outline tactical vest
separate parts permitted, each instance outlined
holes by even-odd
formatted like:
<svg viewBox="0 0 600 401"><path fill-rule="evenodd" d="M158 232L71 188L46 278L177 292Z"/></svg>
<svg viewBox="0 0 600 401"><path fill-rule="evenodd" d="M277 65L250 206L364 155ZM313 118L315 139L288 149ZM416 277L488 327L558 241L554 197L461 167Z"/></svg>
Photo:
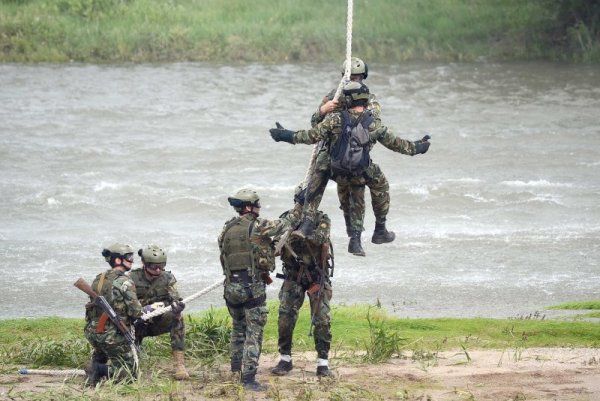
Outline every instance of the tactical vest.
<svg viewBox="0 0 600 401"><path fill-rule="evenodd" d="M255 223L255 219L250 219L243 216L234 219L226 225L224 230L222 247L221 251L222 255L224 274L229 278L232 272L247 270L249 274L254 274L255 264L255 257L254 248L250 241L250 234Z"/></svg>
<svg viewBox="0 0 600 401"><path fill-rule="evenodd" d="M170 272L166 271L163 271L160 276L152 280L148 280L145 275L143 268L133 270L130 274L130 278L134 283L136 287L136 294L138 299L142 305L148 305L157 302L171 303L173 301L169 293L169 283L172 276Z"/></svg>

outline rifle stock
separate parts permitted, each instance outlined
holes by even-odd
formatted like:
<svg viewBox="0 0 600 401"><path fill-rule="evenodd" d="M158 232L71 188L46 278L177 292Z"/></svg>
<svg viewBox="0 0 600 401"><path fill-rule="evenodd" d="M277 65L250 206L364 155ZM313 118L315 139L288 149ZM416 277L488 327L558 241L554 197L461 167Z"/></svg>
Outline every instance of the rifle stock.
<svg viewBox="0 0 600 401"><path fill-rule="evenodd" d="M123 335L134 349L139 352L139 347L135 343L135 339L127 327L107 301L103 296L97 294L92 288L81 276L73 285L88 295L96 305L102 309L108 316L110 320Z"/></svg>

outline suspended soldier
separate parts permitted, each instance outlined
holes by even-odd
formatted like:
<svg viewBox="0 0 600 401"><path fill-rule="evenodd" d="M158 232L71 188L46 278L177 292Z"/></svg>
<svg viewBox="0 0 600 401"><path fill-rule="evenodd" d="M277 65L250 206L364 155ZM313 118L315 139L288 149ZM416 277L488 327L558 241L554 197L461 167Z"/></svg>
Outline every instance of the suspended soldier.
<svg viewBox="0 0 600 401"><path fill-rule="evenodd" d="M137 355L123 333L111 320L106 313L95 302L88 302L86 306L85 326L84 332L93 349L92 359L86 366L85 370L88 377L88 383L94 386L103 379L110 378L117 381L126 380L134 380L138 375ZM104 297L127 329L131 330L132 322L142 315L142 307L137 298L135 283L125 274L131 269L134 260L133 249L127 244L115 243L102 251L102 255L112 268L96 276L91 286L93 291L98 295Z"/></svg>
<svg viewBox="0 0 600 401"><path fill-rule="evenodd" d="M331 246L330 239L330 220L328 216L320 211L316 211L316 226L311 235L305 238L293 237L288 241L289 246L282 249L281 258L283 265L283 276L277 275L284 280L279 293L278 344L280 359L278 363L272 370L273 375L285 375L293 369L292 354L293 334L298 317L299 311L305 301L305 293L309 297L311 316L311 326L309 335L313 335L317 358L316 376L327 376L331 374L329 369L328 356L332 337L331 332L331 318L330 303L332 292L330 277L329 258ZM296 192L295 200L301 204L303 200L300 194L302 188L300 186ZM282 217L291 212L286 212Z"/></svg>
<svg viewBox="0 0 600 401"><path fill-rule="evenodd" d="M227 221L218 238L221 265L225 276L224 297L232 322L231 345L231 370L235 373L241 372L241 382L245 388L254 391L265 391L266 387L255 380L262 347L263 330L267 320L266 293L266 284L271 282L269 275L275 268L272 237L280 235L291 225L296 223L298 216L293 213L283 219L271 221L266 219L259 218L261 206L258 194L252 189L242 189L233 196L228 198L229 203L239 215Z"/></svg>
<svg viewBox="0 0 600 401"><path fill-rule="evenodd" d="M141 344L145 337L157 336L168 333L170 334L172 353L175 371L175 379L184 380L190 378L184 363L185 339L185 327L181 312L185 306L178 292L176 284L177 280L170 271L165 271L167 256L164 250L156 245L149 245L137 251L142 260L143 268L134 269L129 276L136 286L138 300L142 303L144 313L148 313L163 307L172 306L170 311L147 320L140 319L137 323L135 335L137 344Z"/></svg>
<svg viewBox="0 0 600 401"><path fill-rule="evenodd" d="M409 155L424 154L429 149L428 134L420 140L412 142L396 136L386 127L378 124L371 111L366 108L369 100L369 90L363 83L351 81L343 86L343 110L328 114L322 121L309 130L292 131L284 128L277 123L277 128L270 129L271 137L278 142L312 144L322 141L323 147L317 155L314 173L310 176L306 190L306 201L303 211L303 220L297 232L299 237L308 237L314 226L316 212L329 178L333 178L337 182L352 187L358 195L352 197L350 213L352 216L353 208L359 210L355 215L360 216L360 200L362 199L362 215L364 215L364 187L367 181L380 184L389 197L389 186L380 169L370 158L370 151L377 142L396 152ZM361 243L362 219L357 218L349 228L350 238L348 251L355 255L366 256ZM339 168L341 164L354 163L351 170ZM333 168L336 161L338 168ZM341 158L347 158L342 163Z"/></svg>

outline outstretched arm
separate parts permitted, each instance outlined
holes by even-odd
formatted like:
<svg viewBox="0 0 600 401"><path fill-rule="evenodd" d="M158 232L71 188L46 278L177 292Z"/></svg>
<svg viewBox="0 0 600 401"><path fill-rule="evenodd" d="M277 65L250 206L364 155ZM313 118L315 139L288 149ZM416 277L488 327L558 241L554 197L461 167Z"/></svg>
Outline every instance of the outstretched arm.
<svg viewBox="0 0 600 401"><path fill-rule="evenodd" d="M396 152L408 155L413 155L426 153L429 147L429 142L430 136L426 135L423 139L416 141L410 141L395 135L385 126L382 126L374 132L376 139L387 148Z"/></svg>

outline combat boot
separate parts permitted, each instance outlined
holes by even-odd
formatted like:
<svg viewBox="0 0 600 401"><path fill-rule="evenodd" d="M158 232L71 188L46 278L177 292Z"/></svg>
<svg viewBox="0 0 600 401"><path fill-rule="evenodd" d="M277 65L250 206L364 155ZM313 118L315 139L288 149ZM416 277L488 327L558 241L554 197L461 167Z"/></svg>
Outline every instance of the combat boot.
<svg viewBox="0 0 600 401"><path fill-rule="evenodd" d="M231 361L231 372L234 373L239 373L241 372L242 362L240 361Z"/></svg>
<svg viewBox="0 0 600 401"><path fill-rule="evenodd" d="M395 233L387 230L385 224L385 220L381 223L376 223L374 232L372 238L371 242L375 244L379 244L388 243L394 241L395 237Z"/></svg>
<svg viewBox="0 0 600 401"><path fill-rule="evenodd" d="M104 378L108 378L108 366L95 360L91 360L85 364L84 369L87 376L86 381L89 386L94 387Z"/></svg>
<svg viewBox="0 0 600 401"><path fill-rule="evenodd" d="M318 366L316 371L316 375L319 377L328 377L332 376L332 372L329 370L328 366Z"/></svg>
<svg viewBox="0 0 600 401"><path fill-rule="evenodd" d="M354 254L352 255L361 256L366 256L365 252L362 247L361 242L361 232L357 231L354 231L351 236L348 247L348 252Z"/></svg>
<svg viewBox="0 0 600 401"><path fill-rule="evenodd" d="M189 374L186 369L184 363L184 352L179 350L177 351L173 351L172 355L173 357L175 371L174 378L177 380L185 380L189 379Z"/></svg>
<svg viewBox="0 0 600 401"><path fill-rule="evenodd" d="M246 390L255 391L266 391L268 387L256 381L255 377L255 373L250 374L246 373L248 374L243 374L242 379L242 385Z"/></svg>
<svg viewBox="0 0 600 401"><path fill-rule="evenodd" d="M351 237L353 229L352 231L352 229L350 216L346 214L344 214L345 225L346 227L347 236L350 237Z"/></svg>
<svg viewBox="0 0 600 401"><path fill-rule="evenodd" d="M299 227L290 234L293 236L298 237L304 239L305 239L311 235L312 235L314 229L314 225L310 218L305 217Z"/></svg>
<svg viewBox="0 0 600 401"><path fill-rule="evenodd" d="M291 361L289 361L279 360L278 364L271 370L271 373L278 376L282 376L286 375L293 369L293 365Z"/></svg>

